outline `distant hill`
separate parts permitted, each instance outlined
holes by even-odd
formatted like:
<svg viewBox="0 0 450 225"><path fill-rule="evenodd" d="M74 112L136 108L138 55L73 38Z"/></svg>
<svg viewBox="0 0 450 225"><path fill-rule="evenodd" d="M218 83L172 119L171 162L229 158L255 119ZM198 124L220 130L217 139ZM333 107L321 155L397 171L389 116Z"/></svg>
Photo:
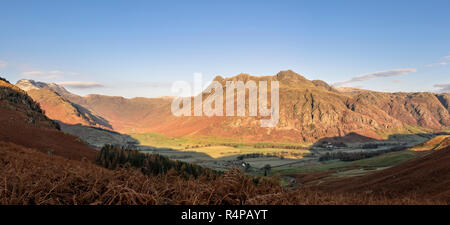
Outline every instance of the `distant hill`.
<svg viewBox="0 0 450 225"><path fill-rule="evenodd" d="M39 103L49 118L57 120L67 124L81 124L87 126L101 127L107 129L112 129L111 125L102 117L79 105L73 103L69 101L59 93L66 95L72 95L65 88L59 85L52 83L49 84L41 82L36 82L32 80L26 80L24 79L17 82L16 86L27 92L35 101Z"/></svg>
<svg viewBox="0 0 450 225"><path fill-rule="evenodd" d="M95 95L81 96L75 95L62 88L52 85L47 86L68 101L84 108L107 120L113 130L124 133L154 132L169 136L212 136L237 139L244 141L287 142L314 142L322 138L344 136L352 132L366 137L380 139L386 133L409 132L413 129L427 129L440 130L450 127L449 104L449 94L417 93L389 93L377 92L359 89L349 89L335 88L320 80L311 81L289 69L272 76L254 76L247 74L242 74L229 78L216 77L215 80L225 85L226 81L280 81L280 119L278 125L273 128L260 128L260 117L193 117L174 117L170 110L172 98L126 98L113 96ZM209 94L203 93L205 99Z"/></svg>
<svg viewBox="0 0 450 225"><path fill-rule="evenodd" d="M413 126L419 126L434 129L441 129L450 126L449 104L450 100L450 94L446 93L438 94L428 92L408 93L401 92L395 93L390 93L370 91L358 89L353 89L350 91L346 90L345 93L349 94L357 102L374 105L400 121Z"/></svg>

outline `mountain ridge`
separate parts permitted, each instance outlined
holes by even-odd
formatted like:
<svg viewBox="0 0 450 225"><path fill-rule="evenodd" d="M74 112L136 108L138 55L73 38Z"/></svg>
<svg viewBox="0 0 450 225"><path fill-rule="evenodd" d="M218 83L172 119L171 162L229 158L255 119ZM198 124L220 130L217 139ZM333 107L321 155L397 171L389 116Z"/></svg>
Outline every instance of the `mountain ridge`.
<svg viewBox="0 0 450 225"><path fill-rule="evenodd" d="M17 82L16 86L27 92L34 100L40 103L41 107L49 117L67 124L79 124L89 126L98 127L106 129L112 129L112 128L108 121L103 118L94 112L91 111L82 106L67 100L67 95L75 99L77 95L71 93L62 86L54 83L37 82L33 80L22 79Z"/></svg>
<svg viewBox="0 0 450 225"><path fill-rule="evenodd" d="M127 98L116 96L108 96L95 94L82 97L51 85L50 89L56 92L69 101L99 115L110 123L113 130L125 133L157 132L169 136L214 136L230 138L237 137L246 141L271 141L312 142L325 137L343 136L351 132L378 139L382 138L381 133L403 132L407 130L404 125L421 127L438 130L450 127L450 119L448 110L449 94L444 93L436 94L404 93L406 94L376 92L367 90L355 89L344 91L340 88L336 88L319 79L311 81L291 70L284 70L272 76L254 76L242 73L230 78L224 78L218 75L214 80L224 85L228 81L280 81L280 121L276 128L260 128L259 123L260 117L175 117L170 110L171 98ZM203 93L206 97L209 93Z"/></svg>

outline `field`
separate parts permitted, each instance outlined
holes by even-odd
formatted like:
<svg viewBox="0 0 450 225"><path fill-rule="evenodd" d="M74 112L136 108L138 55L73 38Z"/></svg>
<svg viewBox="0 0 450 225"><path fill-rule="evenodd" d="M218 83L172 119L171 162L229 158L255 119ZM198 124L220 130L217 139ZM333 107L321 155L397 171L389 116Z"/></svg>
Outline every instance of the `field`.
<svg viewBox="0 0 450 225"><path fill-rule="evenodd" d="M242 160L238 160L239 156L254 154L261 154L256 157L249 157L244 160L248 163L254 168L259 169L268 164L272 166L278 166L291 163L298 162L311 152L307 149L311 144L271 143L245 143L234 140L224 138L208 137L193 138L189 137L168 137L153 133L146 133L142 134L131 134L131 136L140 142L139 149L145 152L162 154L170 158L198 164L220 170L225 170L237 165L241 165Z"/></svg>
<svg viewBox="0 0 450 225"><path fill-rule="evenodd" d="M271 174L278 174L284 177L292 174L328 171L336 176L350 176L364 174L368 172L386 168L419 156L419 153L412 151L393 152L370 158L349 162L337 160L319 161L320 157L327 153L336 152L354 153L383 151L402 146L409 147L427 141L432 135L397 134L388 136L386 140L375 140L368 142L346 142L345 147L329 146L322 146L310 143L297 144L287 143L247 143L229 139L213 137L168 137L153 133L146 133L130 135L140 143L139 149L144 152L161 154L174 159L197 164L218 170L225 171L234 166L245 167L247 172L253 175L261 176L266 173L264 167L270 166ZM374 144L375 148L365 149L366 144Z"/></svg>
<svg viewBox="0 0 450 225"><path fill-rule="evenodd" d="M291 148L304 149L309 147L314 143L287 143L279 142L275 143L269 142L258 142L256 143L239 141L241 140L234 138L227 138L208 136L200 136L192 137L188 136L178 137L169 137L165 136L155 133L141 133L139 134L130 134L130 136L140 142L140 145L147 146L161 147L170 148L178 150L190 150L199 148L212 146L241 148L254 150L255 149L266 148L279 149L283 149L285 150Z"/></svg>
<svg viewBox="0 0 450 225"><path fill-rule="evenodd" d="M363 175L392 167L411 160L423 158L433 152L448 148L448 140L450 139L448 135L439 135L425 142L421 143L402 151L392 152L369 158L353 161L349 161L331 160L323 162L314 162L304 165L295 164L271 169L273 174L278 174L282 177L289 178L295 177L300 181L304 183L315 184L319 184L326 181L335 180L342 178L346 178ZM261 171L256 175L262 175Z"/></svg>
<svg viewBox="0 0 450 225"><path fill-rule="evenodd" d="M299 173L313 173L318 172L329 171L332 173L342 173L346 171L353 170L357 170L362 172L360 173L365 173L376 170L387 168L405 161L417 158L425 154L423 154L409 150L398 152L394 152L385 154L371 158L354 161L350 162L346 162L337 160L333 160L322 163L316 162L312 163L309 165L299 167L294 165L276 168L273 169L273 173L278 173L284 175Z"/></svg>

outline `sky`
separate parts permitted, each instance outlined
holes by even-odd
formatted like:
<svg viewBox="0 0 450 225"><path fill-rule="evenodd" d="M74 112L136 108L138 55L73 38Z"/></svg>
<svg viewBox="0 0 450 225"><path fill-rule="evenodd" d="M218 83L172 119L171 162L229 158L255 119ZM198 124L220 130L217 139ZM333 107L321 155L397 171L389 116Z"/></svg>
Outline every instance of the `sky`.
<svg viewBox="0 0 450 225"><path fill-rule="evenodd" d="M387 92L404 91L450 91L450 0L436 1L382 1L263 1L112 1L50 1L20 0L8 1L0 0L0 76L14 83L20 79L31 79L39 81L59 83L76 94L85 95L93 93L129 97L152 97L174 95L170 90L171 84L180 80L192 82L194 73L201 73L205 84L216 76L230 77L242 73L257 75L274 75L280 71L290 69L310 79L320 79L336 86L355 87Z"/></svg>

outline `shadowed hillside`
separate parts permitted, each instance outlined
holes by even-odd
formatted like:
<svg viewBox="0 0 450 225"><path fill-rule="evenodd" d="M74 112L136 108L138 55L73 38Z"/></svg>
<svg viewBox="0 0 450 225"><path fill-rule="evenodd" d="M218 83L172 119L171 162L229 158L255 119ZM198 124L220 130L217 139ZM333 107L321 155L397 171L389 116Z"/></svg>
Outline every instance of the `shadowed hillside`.
<svg viewBox="0 0 450 225"><path fill-rule="evenodd" d="M78 124L72 125L59 122L61 129L65 132L77 136L90 145L98 149L102 147L106 144L121 146L136 146L140 142L126 134L122 134L117 132L96 127L82 126L84 125Z"/></svg>
<svg viewBox="0 0 450 225"><path fill-rule="evenodd" d="M46 117L41 109L39 104L34 101L23 91L19 88L14 85L10 84L7 80L1 78L0 83L0 93L1 109L12 114L23 114L20 116L24 118L21 122L25 122L31 125L41 126L46 127L59 129L58 124ZM13 121L15 120L12 116L9 120Z"/></svg>
<svg viewBox="0 0 450 225"><path fill-rule="evenodd" d="M0 141L15 143L29 148L33 148L48 154L60 155L72 159L80 160L84 158L90 160L94 160L96 152L81 141L75 136L67 134L59 130L59 125L45 116L40 108L39 104L34 102L26 93L16 86L2 80L0 80Z"/></svg>

